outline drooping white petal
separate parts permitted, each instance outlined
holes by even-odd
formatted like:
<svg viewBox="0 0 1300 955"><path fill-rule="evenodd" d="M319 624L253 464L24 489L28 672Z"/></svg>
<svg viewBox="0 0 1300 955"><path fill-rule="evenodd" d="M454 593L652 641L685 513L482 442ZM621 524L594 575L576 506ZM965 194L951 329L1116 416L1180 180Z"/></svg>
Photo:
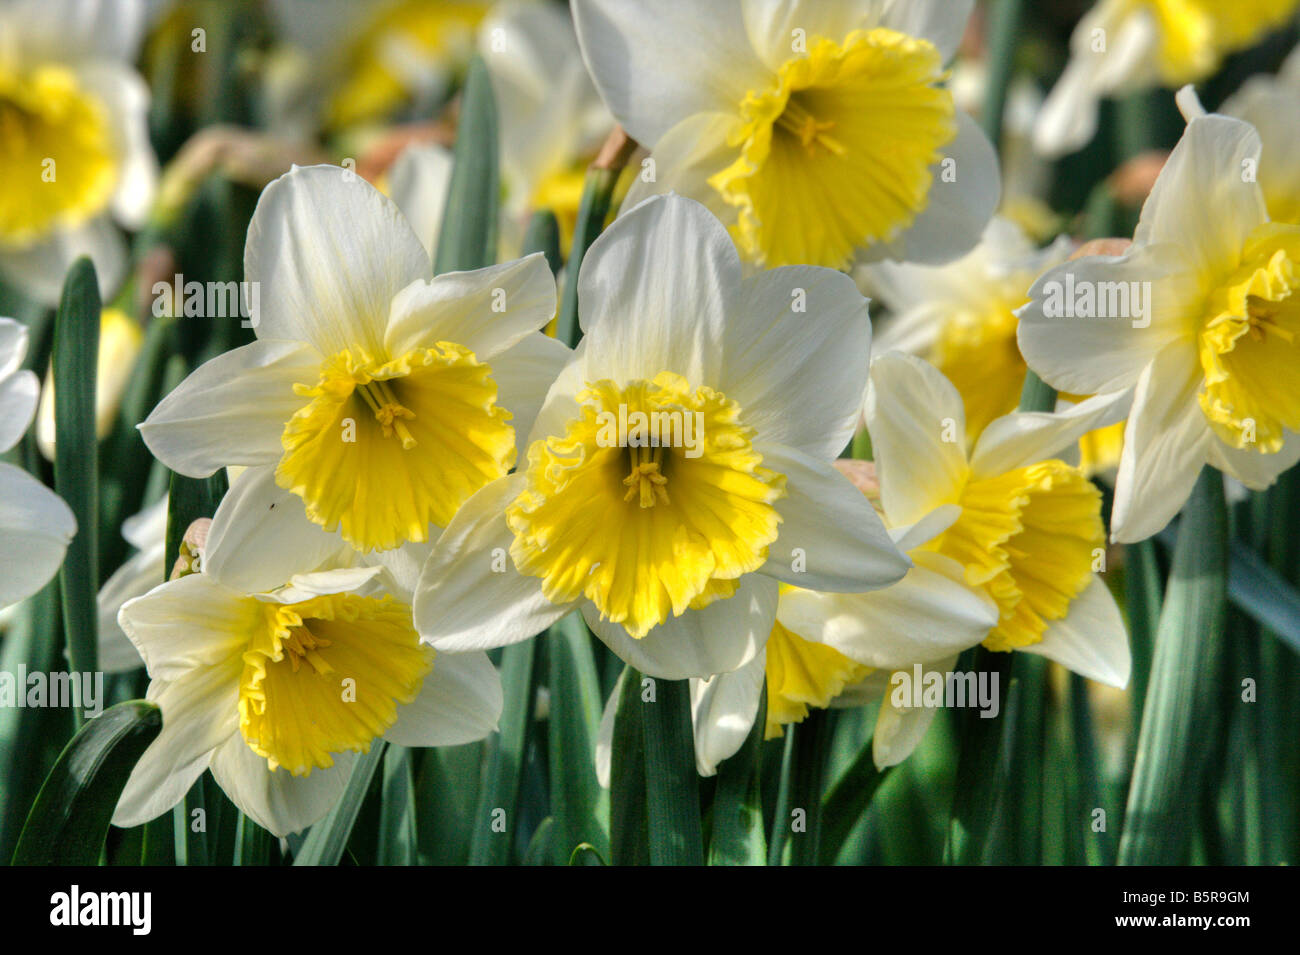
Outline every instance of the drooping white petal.
<svg viewBox="0 0 1300 955"><path fill-rule="evenodd" d="M939 505L955 503L969 474L965 451L965 413L962 398L949 381L932 366L918 358L895 352L873 359L866 406L866 419L876 458L882 505L892 525L915 523Z"/></svg>
<svg viewBox="0 0 1300 955"><path fill-rule="evenodd" d="M351 347L376 357L382 355L386 324L394 296L415 281L431 274L429 255L395 204L354 172L334 166L321 165L294 169L271 183L262 193L249 227L245 253L245 280L259 284L260 303L256 333L260 339L290 339L309 342L323 355L331 355Z"/></svg>
<svg viewBox="0 0 1300 955"><path fill-rule="evenodd" d="M1072 603L1065 619L1050 622L1041 642L1020 649L1046 657L1087 678L1120 688L1126 687L1130 676L1131 662L1127 633L1122 616L1111 593L1099 576L1094 579Z"/></svg>
<svg viewBox="0 0 1300 955"><path fill-rule="evenodd" d="M610 694L605 703L598 729L597 738L594 745L594 759L597 779L602 788L610 788L612 760L613 735L617 711L628 671L625 667L620 673Z"/></svg>
<svg viewBox="0 0 1300 955"><path fill-rule="evenodd" d="M716 0L708 3L674 2L651 5L635 0L573 0L572 9L580 47L593 79L607 106L632 137L650 148L670 126L693 113L737 109L749 90L766 87L770 74L747 39L739 0Z"/></svg>
<svg viewBox="0 0 1300 955"><path fill-rule="evenodd" d="M293 575L313 570L328 558L347 547L337 533L329 533L307 519L302 499L277 485L273 467L248 469L240 475L220 503L209 528L203 555L203 569L207 575L238 592L259 593L283 586Z"/></svg>
<svg viewBox="0 0 1300 955"><path fill-rule="evenodd" d="M400 355L419 347L430 347L440 341L456 342L472 350L480 361L487 361L522 340L528 334L542 329L556 313L556 285L543 253L535 253L525 258L473 271L445 273L428 280L419 280L401 291L394 300L384 342L390 355Z"/></svg>
<svg viewBox="0 0 1300 955"><path fill-rule="evenodd" d="M913 553L916 564L898 584L869 594L832 594L796 589L782 595L777 617L787 629L810 641L827 644L860 664L875 668L902 669L917 663L932 663L979 644L998 621L998 608L986 595L963 584L961 566L940 555L919 551Z"/></svg>
<svg viewBox="0 0 1300 955"><path fill-rule="evenodd" d="M648 676L665 679L702 678L738 669L759 654L770 635L776 612L777 583L759 574L751 574L741 578L734 597L715 601L703 610L689 610L652 629L641 639L632 638L622 626L601 619L593 604L583 603L583 616L593 633L624 661Z"/></svg>
<svg viewBox="0 0 1300 955"><path fill-rule="evenodd" d="M1252 449L1238 449L1230 447L1215 435L1208 446L1208 463L1241 482L1250 490L1264 490L1271 486L1279 476L1300 461L1300 436L1293 432L1286 432L1282 449L1273 454L1264 454Z"/></svg>
<svg viewBox="0 0 1300 955"><path fill-rule="evenodd" d="M405 746L431 746L458 745L479 740L496 730L503 706L502 688L498 672L485 653L438 653L435 658L433 669L415 700L398 708L397 722L384 734L388 741Z"/></svg>
<svg viewBox="0 0 1300 955"><path fill-rule="evenodd" d="M441 653L480 650L520 642L538 634L571 610L571 606L553 604L543 596L541 579L518 573L508 555L514 537L506 523L505 510L526 485L526 475L517 473L486 485L465 502L442 534L422 572L413 607L415 625L423 640Z"/></svg>
<svg viewBox="0 0 1300 955"><path fill-rule="evenodd" d="M214 778L234 804L254 821L279 838L302 830L326 816L342 795L358 755L350 751L332 754L333 766L327 769L315 769L307 776L294 777L284 769L269 771L266 759L255 754L237 732L224 742L213 754L211 768Z"/></svg>
<svg viewBox="0 0 1300 955"><path fill-rule="evenodd" d="M944 156L931 168L932 182L926 205L909 228L887 247L889 255L900 260L938 265L958 259L975 248L1001 200L1001 177L996 154L991 143L974 120L959 110L957 114L958 134L944 149Z"/></svg>
<svg viewBox="0 0 1300 955"><path fill-rule="evenodd" d="M718 388L741 406L745 425L756 428L762 440L791 446L822 460L834 459L849 442L858 423L868 373L871 336L868 303L848 276L830 269L796 266L765 271L743 281L734 318L725 329L725 356Z"/></svg>
<svg viewBox="0 0 1300 955"><path fill-rule="evenodd" d="M233 737L241 745L245 745L238 733L238 708L239 682L243 664L237 653L222 660L177 674L177 679L169 682L154 678L145 697L161 708L163 721L162 730L135 764L119 799L112 822L119 827L136 826L155 818L178 803L211 762L215 750Z"/></svg>
<svg viewBox="0 0 1300 955"><path fill-rule="evenodd" d="M67 548L77 530L75 517L64 501L25 471L5 463L0 463L0 607L7 606L36 592L54 576L63 560Z"/></svg>
<svg viewBox="0 0 1300 955"><path fill-rule="evenodd" d="M1179 245L1201 273L1224 274L1234 269L1249 235L1268 218L1263 195L1255 175L1245 175L1257 171L1262 148L1258 132L1249 124L1226 116L1209 115L1192 120L1161 172L1145 204L1134 237L1135 244L1169 242Z"/></svg>
<svg viewBox="0 0 1300 955"><path fill-rule="evenodd" d="M1132 391L1121 391L1095 396L1056 412L1014 412L994 420L982 432L972 452L970 465L973 478L992 477L1053 457L1075 444L1087 433L1125 420L1132 403Z"/></svg>
<svg viewBox="0 0 1300 955"><path fill-rule="evenodd" d="M697 772L702 776L715 776L719 764L732 756L741 748L752 729L756 719L766 676L766 653L762 653L736 671L718 674L706 680L696 679L691 681L690 688Z"/></svg>
<svg viewBox="0 0 1300 955"><path fill-rule="evenodd" d="M274 464L283 453L281 438L287 421L310 400L294 394L294 384L314 385L319 377L321 356L312 347L293 341L257 341L222 354L198 367L158 404L138 430L150 451L171 469L190 477L205 477L228 465L256 466Z"/></svg>
<svg viewBox="0 0 1300 955"><path fill-rule="evenodd" d="M887 586L901 579L911 565L909 559L896 547L865 495L835 468L792 448L766 444L756 447L763 456L763 465L784 475L786 494L775 505L782 518L777 540L768 548L768 559L759 572L797 586L819 590L855 593Z"/></svg>
<svg viewBox="0 0 1300 955"><path fill-rule="evenodd" d="M654 197L621 216L593 243L583 260L579 280L580 323L587 336L585 358L589 381L593 374L623 383L636 379L651 379L661 371L672 370L696 385L718 381L726 326L733 315L741 277L740 257L722 225L700 203L678 196Z"/></svg>
<svg viewBox="0 0 1300 955"><path fill-rule="evenodd" d="M873 732L873 760L878 770L899 764L909 756L920 743L938 711L938 707L897 707L892 699L893 689L890 685L882 697ZM956 657L937 663L923 671L949 672L956 663ZM910 667L907 672L910 678L912 672Z"/></svg>
<svg viewBox="0 0 1300 955"><path fill-rule="evenodd" d="M1186 501L1208 454L1213 435L1196 398L1202 377L1187 344L1174 343L1161 352L1143 373L1136 390L1133 407L1127 423L1117 477L1111 523L1111 536L1114 541L1129 543L1145 539L1163 529Z"/></svg>

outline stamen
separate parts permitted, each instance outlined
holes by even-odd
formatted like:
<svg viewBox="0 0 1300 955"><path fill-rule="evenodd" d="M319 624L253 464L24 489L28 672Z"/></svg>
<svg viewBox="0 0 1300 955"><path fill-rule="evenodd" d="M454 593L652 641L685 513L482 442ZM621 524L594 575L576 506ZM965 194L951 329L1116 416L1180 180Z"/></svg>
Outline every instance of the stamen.
<svg viewBox="0 0 1300 955"><path fill-rule="evenodd" d="M416 446L416 440L401 419L415 419L415 414L399 402L390 384L385 380L374 380L357 388L381 426L384 437L392 437L395 433L400 440L404 449L409 450Z"/></svg>
<svg viewBox="0 0 1300 955"><path fill-rule="evenodd" d="M334 672L332 668L317 651L331 645L332 641L314 634L305 625L290 629L288 635L282 639L281 645L288 655L293 672L297 674L304 658L319 675Z"/></svg>
<svg viewBox="0 0 1300 955"><path fill-rule="evenodd" d="M839 156L845 155L847 151L843 144L825 133L837 125L832 121L819 121L791 97L778 120L778 124L787 131L798 137L804 148L811 153L815 151L814 146L818 145Z"/></svg>
<svg viewBox="0 0 1300 955"><path fill-rule="evenodd" d="M661 473L663 447L643 448L629 447L631 471L622 483L629 488L624 497L625 502L639 498L639 507L644 508L652 507L657 503L670 504L666 489L667 477Z"/></svg>

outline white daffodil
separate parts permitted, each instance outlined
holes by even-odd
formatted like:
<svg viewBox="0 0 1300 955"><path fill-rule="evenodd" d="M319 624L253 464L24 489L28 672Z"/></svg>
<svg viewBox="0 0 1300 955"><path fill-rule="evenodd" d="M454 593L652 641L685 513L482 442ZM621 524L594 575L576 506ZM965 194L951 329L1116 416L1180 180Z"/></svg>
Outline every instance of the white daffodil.
<svg viewBox="0 0 1300 955"><path fill-rule="evenodd" d="M967 585L980 588L998 605L1001 617L983 642L992 651L1022 650L1043 655L1091 679L1123 687L1129 676L1129 655L1124 626L1112 597L1098 574L1105 564L1105 533L1101 518L1101 494L1078 469L1056 455L1070 452L1083 434L1123 419L1130 401L1127 391L1100 395L1055 413L1016 412L994 420L969 447L961 395L936 369L918 358L894 352L873 360L865 415L876 460L882 512L889 527L908 527L924 520L940 522L942 533L933 532L924 547L961 565Z"/></svg>
<svg viewBox="0 0 1300 955"><path fill-rule="evenodd" d="M1258 176L1270 217L1275 221L1300 224L1300 111L1295 108L1300 96L1300 46L1291 53L1276 77L1256 75L1247 80L1239 91L1222 104L1221 113L1247 121L1254 125L1261 138L1262 146Z"/></svg>
<svg viewBox="0 0 1300 955"><path fill-rule="evenodd" d="M75 517L64 501L24 470L0 461L0 607L5 607L38 591L58 570L67 548L77 529ZM39 380L33 372L21 368L28 344L27 328L9 318L0 318L0 453L8 451L23 437L35 414L39 395Z"/></svg>
<svg viewBox="0 0 1300 955"><path fill-rule="evenodd" d="M135 362L143 343L143 332L136 322L119 309L109 307L102 310L96 373L96 435L101 440L107 437L115 424L122 396L133 374ZM52 371L47 375L42 392L36 423L37 444L42 454L49 460L54 460L56 435L55 412L55 388Z"/></svg>
<svg viewBox="0 0 1300 955"><path fill-rule="evenodd" d="M1118 471L1111 529L1115 541L1140 541L1164 528L1186 500L1203 465L1209 463L1255 490L1267 487L1300 456L1300 311L1293 293L1300 284L1300 226L1270 222L1257 175L1261 150L1260 137L1251 125L1225 116L1193 117L1145 203L1132 247L1120 257L1097 256L1076 260L1049 271L1032 287L1032 301L1020 313L1019 343L1029 366L1054 387L1079 394L1136 388ZM1188 94L1182 98L1190 113L1198 106Z"/></svg>
<svg viewBox="0 0 1300 955"><path fill-rule="evenodd" d="M627 197L628 208L652 192L675 191L703 202L728 225L745 259L768 266L808 264L845 268L858 256L942 263L972 249L997 205L1000 191L995 153L975 123L955 107L944 69L962 34L974 0L721 0L709 3L675 0L648 5L637 0L573 0L572 7L583 55L607 106L632 137L652 151L654 182L644 170Z"/></svg>
<svg viewBox="0 0 1300 955"><path fill-rule="evenodd" d="M423 245L431 261L436 259L437 246L442 226L454 158L450 151L439 145L431 143L415 143L404 148L384 177L383 188L400 210Z"/></svg>
<svg viewBox="0 0 1300 955"><path fill-rule="evenodd" d="M893 545L868 503L829 463L849 441L857 418L870 343L867 303L847 276L815 267L786 267L743 279L740 259L723 226L701 205L680 196L655 197L617 219L586 253L579 278L580 319L586 336L549 393L528 441L527 465L467 501L437 543L421 578L415 608L419 633L438 650L478 649L526 640L572 609L580 609L591 628L622 659L649 675L677 679L735 670L757 655L773 628L779 579L828 591L864 591L901 579L910 563Z"/></svg>
<svg viewBox="0 0 1300 955"><path fill-rule="evenodd" d="M1063 237L1042 251L1018 226L1002 218L992 219L978 246L960 260L941 266L883 262L861 267L854 273L862 290L890 310L890 318L876 338L877 352L899 350L920 356L938 368L957 388L964 399L968 432L975 437L994 419L1017 408L1026 367L1016 342L1016 310L1028 301L1028 289L1047 268L1065 261L1071 252L1070 239Z"/></svg>
<svg viewBox="0 0 1300 955"><path fill-rule="evenodd" d="M572 22L566 9L546 0L498 4L479 27L479 48L492 78L499 117L507 231L517 242L530 211L547 208L555 214L561 228L563 246L567 250L576 221L587 167L614 124L583 64Z"/></svg>
<svg viewBox="0 0 1300 955"><path fill-rule="evenodd" d="M56 303L68 266L81 255L92 256L104 292L115 288L125 271L126 247L112 221L133 229L143 222L152 199L158 172L147 134L148 89L131 65L143 31L143 6L133 0L10 0L0 4L0 195L0 278L45 303Z"/></svg>
<svg viewBox="0 0 1300 955"><path fill-rule="evenodd" d="M1297 10L1297 0L1100 0L1078 23L1072 36L1070 60L1046 102L1035 132L1035 145L1045 156L1060 156L1085 146L1097 131L1099 102L1101 98L1157 86L1174 88L1212 76L1227 55L1252 45L1267 33L1282 26Z"/></svg>
<svg viewBox="0 0 1300 955"><path fill-rule="evenodd" d="M151 680L147 697L163 710L163 730L135 765L112 820L119 826L139 825L171 809L207 768L239 810L279 837L304 828L326 815L345 787L355 758L381 738L403 746L457 745L480 739L495 729L503 702L497 673L485 654L438 654L420 643L411 621L410 594L381 566L345 566L356 554L306 520L300 507L291 522L270 534L262 517L277 489L252 470L239 478L215 514L201 558L201 571L176 578L123 605L118 620L146 664Z"/></svg>
<svg viewBox="0 0 1300 955"><path fill-rule="evenodd" d="M154 589L168 576L165 561L165 541L169 499L163 498L124 521L122 527L123 537L137 550L106 581L97 596L98 626L98 665L106 674L128 671L144 665L140 655L118 623L118 613L125 603Z"/></svg>
<svg viewBox="0 0 1300 955"><path fill-rule="evenodd" d="M227 353L200 367L160 403L140 428L146 444L159 459L180 473L201 478L228 464L273 469L277 484L301 498L310 519L365 552L428 540L476 490L505 475L516 461L516 433L526 434L549 386L570 352L538 331L555 313L555 282L542 254L485 269L432 278L429 255L393 202L355 175L332 165L293 169L265 189L252 219L245 254L245 277L261 289L256 342Z"/></svg>

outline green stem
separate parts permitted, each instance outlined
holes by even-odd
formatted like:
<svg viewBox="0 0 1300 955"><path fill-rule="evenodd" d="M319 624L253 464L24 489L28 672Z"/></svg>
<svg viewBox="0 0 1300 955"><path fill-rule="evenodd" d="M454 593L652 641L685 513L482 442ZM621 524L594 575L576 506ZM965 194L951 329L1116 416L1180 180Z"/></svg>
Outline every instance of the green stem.
<svg viewBox="0 0 1300 955"><path fill-rule="evenodd" d="M1023 0L994 0L988 5L987 20L988 73L981 119L981 124L990 141L997 148L1000 144L1008 92L1014 72L1015 56L1020 36L1020 22L1023 10Z"/></svg>
<svg viewBox="0 0 1300 955"><path fill-rule="evenodd" d="M657 680L655 700L643 704L643 735L645 752L646 796L651 865L704 865L703 840L690 705L689 682L684 680Z"/></svg>

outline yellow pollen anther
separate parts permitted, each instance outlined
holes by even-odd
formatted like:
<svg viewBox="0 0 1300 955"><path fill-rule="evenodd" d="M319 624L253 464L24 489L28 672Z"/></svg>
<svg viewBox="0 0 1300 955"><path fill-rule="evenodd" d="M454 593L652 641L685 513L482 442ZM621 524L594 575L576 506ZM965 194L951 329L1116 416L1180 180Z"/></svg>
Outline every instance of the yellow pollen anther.
<svg viewBox="0 0 1300 955"><path fill-rule="evenodd" d="M292 627L282 642L282 647L286 652L292 667L292 672L298 673L303 660L307 661L319 675L333 672L333 669L316 650L331 646L332 641L314 634L306 626Z"/></svg>
<svg viewBox="0 0 1300 955"><path fill-rule="evenodd" d="M639 497L640 508L651 508L658 502L665 504L670 503L666 489L667 477L661 473L662 448L628 448L633 468L628 476L623 480L623 484L629 488L624 497L624 501L631 501Z"/></svg>
<svg viewBox="0 0 1300 955"><path fill-rule="evenodd" d="M416 445L416 440L401 419L415 419L415 414L398 401L391 386L387 381L375 380L367 384L358 386L358 390L382 427L383 436L387 438L397 435L404 449L409 450Z"/></svg>
<svg viewBox="0 0 1300 955"><path fill-rule="evenodd" d="M837 140L825 134L837 125L832 121L819 121L791 98L778 120L779 125L799 138L802 145L808 152L814 153L816 144L839 156L845 155L847 151L843 144Z"/></svg>

